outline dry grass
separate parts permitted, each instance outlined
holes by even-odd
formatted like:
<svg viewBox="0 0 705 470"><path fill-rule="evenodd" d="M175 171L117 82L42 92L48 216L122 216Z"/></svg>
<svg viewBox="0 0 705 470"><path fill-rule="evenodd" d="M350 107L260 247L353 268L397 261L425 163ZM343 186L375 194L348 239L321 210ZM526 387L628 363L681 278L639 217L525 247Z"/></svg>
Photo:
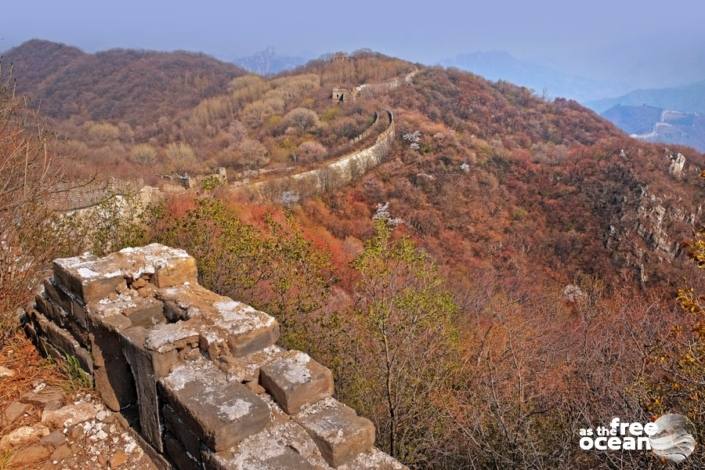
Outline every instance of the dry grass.
<svg viewBox="0 0 705 470"><path fill-rule="evenodd" d="M18 332L7 341L0 350L0 365L15 371L15 376L0 379L0 410L4 410L12 402L18 400L21 395L33 389L36 383L41 382L62 387L69 394L78 390L72 389L72 383L56 362L43 357L34 345L22 332ZM12 429L38 420L30 415L20 419L11 425ZM11 430L6 425L0 425L0 436Z"/></svg>

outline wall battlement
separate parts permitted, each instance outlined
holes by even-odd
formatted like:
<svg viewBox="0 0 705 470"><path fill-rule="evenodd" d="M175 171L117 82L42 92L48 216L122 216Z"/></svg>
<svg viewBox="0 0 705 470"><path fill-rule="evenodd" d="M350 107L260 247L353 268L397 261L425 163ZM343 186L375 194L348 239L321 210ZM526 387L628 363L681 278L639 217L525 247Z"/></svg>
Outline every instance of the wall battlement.
<svg viewBox="0 0 705 470"><path fill-rule="evenodd" d="M47 279L28 312L27 331L45 352L63 358L74 355L83 369L91 375L96 389L108 408L131 418L132 425L155 451L178 469L403 469L403 465L374 447L375 429L371 422L335 399L332 372L302 351L288 351L277 345L279 326L275 318L248 305L217 294L199 285L195 260L184 251L154 244L139 248L128 248L101 258L88 254L53 261L53 275Z"/></svg>

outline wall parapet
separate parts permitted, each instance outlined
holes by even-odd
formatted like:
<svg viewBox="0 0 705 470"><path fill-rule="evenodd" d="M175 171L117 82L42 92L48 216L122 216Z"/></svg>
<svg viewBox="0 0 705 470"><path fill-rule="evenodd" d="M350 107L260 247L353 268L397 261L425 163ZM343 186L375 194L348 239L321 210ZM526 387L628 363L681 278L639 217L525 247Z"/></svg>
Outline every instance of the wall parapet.
<svg viewBox="0 0 705 470"><path fill-rule="evenodd" d="M199 285L195 260L184 251L154 244L139 248L128 248L101 258L88 254L53 261L53 275L44 281L41 291L28 311L27 331L44 351L58 357L73 356L93 379L95 388L109 409L134 417L132 423L148 444L178 469L310 468L325 469L403 469L403 465L374 447L374 424L334 398L333 373L304 352L285 349L277 345L279 326L275 318L248 305L217 294Z"/></svg>

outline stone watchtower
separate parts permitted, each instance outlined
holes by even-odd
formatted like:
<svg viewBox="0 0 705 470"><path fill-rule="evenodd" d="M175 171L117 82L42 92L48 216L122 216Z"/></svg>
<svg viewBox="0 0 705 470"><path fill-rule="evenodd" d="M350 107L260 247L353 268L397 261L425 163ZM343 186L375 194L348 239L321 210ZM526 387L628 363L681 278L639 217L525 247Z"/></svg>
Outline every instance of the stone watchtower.
<svg viewBox="0 0 705 470"><path fill-rule="evenodd" d="M333 102L342 103L352 100L352 94L351 90L344 88L333 88L331 96Z"/></svg>
<svg viewBox="0 0 705 470"><path fill-rule="evenodd" d="M53 275L44 281L43 288L29 312L26 328L44 350L61 357L74 356L93 379L95 388L110 409L135 416L133 424L146 442L177 469L404 469L400 463L374 447L375 429L371 422L335 399L332 372L303 352L284 349L276 344L280 327L273 317L242 303L207 290L198 284L195 260L184 251L154 244L139 248L127 248L100 259L90 254L53 261Z"/></svg>

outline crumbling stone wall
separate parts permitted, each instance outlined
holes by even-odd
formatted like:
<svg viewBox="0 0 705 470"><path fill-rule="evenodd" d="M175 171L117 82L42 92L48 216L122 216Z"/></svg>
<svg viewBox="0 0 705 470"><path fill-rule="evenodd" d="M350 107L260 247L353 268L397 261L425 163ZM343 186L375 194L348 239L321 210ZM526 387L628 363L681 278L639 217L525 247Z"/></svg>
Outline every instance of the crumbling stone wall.
<svg viewBox="0 0 705 470"><path fill-rule="evenodd" d="M393 112L386 110L385 114L389 122L388 126L376 139L374 144L361 150L352 152L325 164L318 168L302 172L245 185L232 187L234 192L244 192L253 196L264 198L283 203L296 202L302 198L310 196L341 187L349 183L354 179L380 164L391 148L396 134L395 122Z"/></svg>
<svg viewBox="0 0 705 470"><path fill-rule="evenodd" d="M124 414L148 444L178 469L312 468L321 469L398 469L404 466L374 447L375 428L371 422L335 399L332 372L302 351L288 351L277 345L279 325L273 317L235 300L213 293L198 284L195 260L184 251L154 244L139 248L127 248L102 258L87 254L53 261L53 275L46 280L28 312L26 329L43 350L58 357L74 356L92 378L96 389L108 407Z"/></svg>

